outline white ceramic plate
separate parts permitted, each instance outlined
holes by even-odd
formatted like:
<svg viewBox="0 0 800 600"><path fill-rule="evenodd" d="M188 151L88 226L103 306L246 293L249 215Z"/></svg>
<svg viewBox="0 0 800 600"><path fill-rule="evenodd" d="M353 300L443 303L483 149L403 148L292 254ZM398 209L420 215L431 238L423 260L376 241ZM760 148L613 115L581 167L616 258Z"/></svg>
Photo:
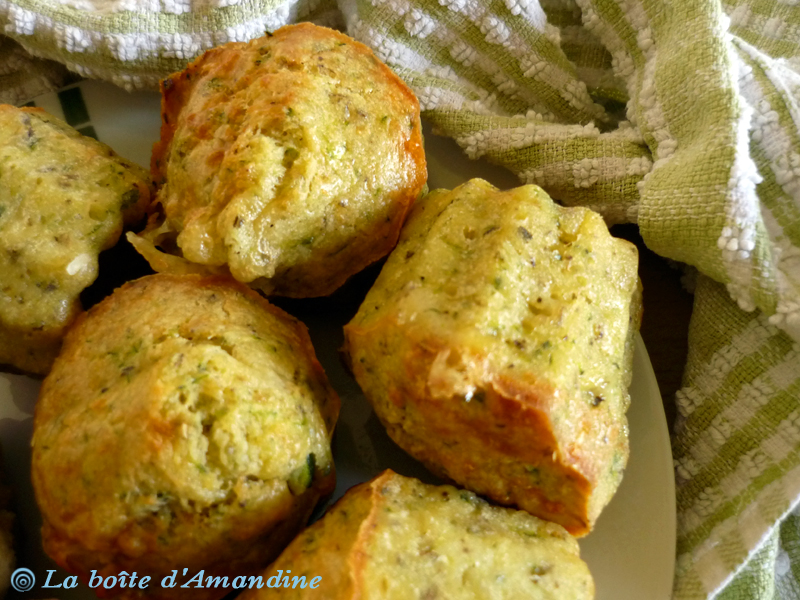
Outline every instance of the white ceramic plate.
<svg viewBox="0 0 800 600"><path fill-rule="evenodd" d="M675 499L671 449L661 398L642 338L637 339L629 416L631 456L620 490L598 520L595 531L580 541L582 555L596 580L597 600L665 600L671 597L675 549ZM387 468L431 482L436 481L424 468L404 454L387 436L353 379L342 369L337 352L342 342L342 325L352 317L369 283L369 273L330 299L280 302L283 307L308 324L318 357L342 400L342 410L334 441L334 453L339 477L335 498L341 497L345 490ZM29 475L32 416L39 383L26 377L0 374L0 433L9 477L14 488L21 543L18 565L32 570L38 579L34 588L25 594L11 591L10 599L55 597L65 600L89 600L94 594L82 585L72 591L42 589L48 570L56 567L42 552L39 535L40 518L33 499ZM158 94L130 93L100 82L85 82L62 93L37 98L35 104L62 118L66 117L80 130L91 126L98 137L122 155L148 166L152 143L157 140L160 123ZM511 173L483 162L468 161L452 141L426 132L430 187L452 187L472 177L482 177L502 188L517 186L517 180ZM52 581L62 582L66 574L58 570Z"/></svg>

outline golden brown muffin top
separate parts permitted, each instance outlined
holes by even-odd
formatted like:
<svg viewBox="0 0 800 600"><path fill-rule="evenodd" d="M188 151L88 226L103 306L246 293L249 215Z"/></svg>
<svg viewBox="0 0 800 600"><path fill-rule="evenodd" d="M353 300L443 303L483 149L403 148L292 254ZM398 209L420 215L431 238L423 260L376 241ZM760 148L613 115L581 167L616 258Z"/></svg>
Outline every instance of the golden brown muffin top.
<svg viewBox="0 0 800 600"><path fill-rule="evenodd" d="M538 519L524 512L490 505L471 492L450 486L432 486L387 470L372 479L349 490L322 519L304 531L263 574L264 580L280 570L287 574L290 583L301 576L309 583L318 576L316 587L294 588L263 588L244 592L242 599L264 598L350 600L393 600L447 598L452 600L481 598L558 600L587 600L593 597L594 585L587 566L580 558L578 544L561 526Z"/></svg>
<svg viewBox="0 0 800 600"><path fill-rule="evenodd" d="M306 23L279 28L274 34L245 43L231 43L209 51L184 70L163 81L161 141L155 145L152 162L153 177L161 186L157 199L165 219L159 228L153 222L144 238L130 238L156 270L178 272L228 269L236 279L270 291L293 296L328 295L348 277L389 251L396 240L406 211L424 185L426 174L417 101L410 89L363 45L338 32ZM366 243L363 255L347 256L347 249L354 239L373 235L378 254ZM195 264L190 266L171 256L157 255L152 243ZM386 232L382 222L390 221L396 225Z"/></svg>
<svg viewBox="0 0 800 600"><path fill-rule="evenodd" d="M340 404L316 359L304 326L241 284L217 277L154 275L129 283L79 318L66 336L63 351L43 385L35 412L32 477L43 519L57 534L95 552L119 553L134 558L152 553L196 560L198 555L214 549L216 561L220 540L244 539L282 511L289 510L293 496L305 492L314 478L331 472L330 440Z"/></svg>

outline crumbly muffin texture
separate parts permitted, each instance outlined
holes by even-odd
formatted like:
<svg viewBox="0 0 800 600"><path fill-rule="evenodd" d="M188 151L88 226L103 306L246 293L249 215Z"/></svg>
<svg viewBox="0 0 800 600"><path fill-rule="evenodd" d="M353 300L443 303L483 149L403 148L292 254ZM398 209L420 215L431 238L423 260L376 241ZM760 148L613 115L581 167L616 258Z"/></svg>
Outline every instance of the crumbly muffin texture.
<svg viewBox="0 0 800 600"><path fill-rule="evenodd" d="M246 43L230 43L206 52L185 70L163 81L161 141L154 148L152 170L159 187L156 215L144 235L128 237L158 272L229 272L236 279L272 294L300 297L328 295L342 284L347 278L388 253L396 243L402 223L427 178L417 100L409 88L365 46L336 31L306 23L283 27L272 34Z"/></svg>
<svg viewBox="0 0 800 600"><path fill-rule="evenodd" d="M386 470L374 479L351 489L322 519L304 531L263 574L263 580L279 571L287 575L290 584L298 577L298 586L247 590L241 600L266 598L348 600L423 600L440 598L471 600L476 598L550 600L587 600L594 597L594 584L586 564L580 558L577 542L560 526L542 521L524 512L491 505L470 492L450 486L431 486ZM320 577L317 587L300 587L304 580L310 584L314 577Z"/></svg>
<svg viewBox="0 0 800 600"><path fill-rule="evenodd" d="M38 108L19 108L0 104L0 224L0 363L27 372L42 375L48 371L60 347L64 332L80 310L79 293L97 278L99 252L117 243L124 225L134 224L142 218L150 197L150 180L146 170L118 156L106 145L80 134L66 124Z"/></svg>
<svg viewBox="0 0 800 600"><path fill-rule="evenodd" d="M64 349L42 387L34 418L32 478L44 524L42 533L45 550L61 566L87 579L93 569L104 575L135 571L156 581L173 570L205 571L207 575L247 575L266 566L304 525L317 501L334 490L335 478L330 442L340 403L316 358L304 326L241 284L218 277L154 275L129 283L81 317L65 338ZM163 589L155 584L148 592L155 597L217 598L226 593L224 589Z"/></svg>
<svg viewBox="0 0 800 600"><path fill-rule="evenodd" d="M345 327L346 347L355 377L391 436L400 446L440 475L504 504L516 505L536 515L560 524L576 535L586 534L617 488L628 457L627 411L634 334L641 318L636 246L611 236L600 216L585 208L560 208L536 185L501 192L483 180L473 180L451 191L437 190L416 205L398 245L352 321Z"/></svg>

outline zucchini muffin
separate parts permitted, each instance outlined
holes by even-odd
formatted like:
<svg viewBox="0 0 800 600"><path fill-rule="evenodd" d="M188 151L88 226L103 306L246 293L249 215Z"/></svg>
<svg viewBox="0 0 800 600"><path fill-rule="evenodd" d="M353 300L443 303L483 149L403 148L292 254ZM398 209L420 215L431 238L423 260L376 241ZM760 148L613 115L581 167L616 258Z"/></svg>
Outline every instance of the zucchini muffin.
<svg viewBox="0 0 800 600"><path fill-rule="evenodd" d="M536 185L501 192L483 180L473 180L451 191L436 190L416 205L398 244L353 320L345 328L346 347L354 375L392 438L404 449L440 475L503 504L515 505L537 516L561 524L574 535L585 535L618 486L628 457L627 411L634 334L641 318L636 246L610 236L601 216L585 208L560 208Z"/></svg>
<svg viewBox="0 0 800 600"><path fill-rule="evenodd" d="M234 278L270 294L298 297L323 296L332 292L351 276L393 249L408 210L424 186L427 176L417 101L411 90L363 45L338 32L307 23L285 27L247 43L232 43L210 50L185 69L162 82L162 139L153 147L152 171L159 188L152 221L141 237L128 236L157 272L229 272Z"/></svg>
<svg viewBox="0 0 800 600"><path fill-rule="evenodd" d="M261 576L265 586L257 590L258 582L241 596L242 600L259 600L263 598L347 600L428 600L438 598L453 600L493 599L498 600L588 600L594 597L594 584L586 564L580 559L578 544L562 527L538 519L524 512L490 505L472 493L449 486L430 486L387 470L371 481L352 488L322 519L304 531ZM281 587L268 588L269 583L278 583Z"/></svg>
<svg viewBox="0 0 800 600"><path fill-rule="evenodd" d="M150 180L146 170L118 156L107 146L78 132L40 109L0 105L0 210L0 364L34 374L46 374L59 350L65 330L81 310L79 294L97 278L99 252L116 244L124 227L142 219L150 198Z"/></svg>
<svg viewBox="0 0 800 600"><path fill-rule="evenodd" d="M83 315L65 337L64 348L44 382L35 412L31 477L43 520L42 537L45 550L59 565L88 581L92 569L107 577L125 571L152 577L149 597L206 599L224 596L226 589L163 589L159 582L174 569L194 575L202 569L207 576L247 575L263 569L303 527L317 501L333 491L336 477L329 444L340 404L314 354L305 327L242 284L218 277L154 275L129 283ZM137 591L115 589L105 594L134 597Z"/></svg>

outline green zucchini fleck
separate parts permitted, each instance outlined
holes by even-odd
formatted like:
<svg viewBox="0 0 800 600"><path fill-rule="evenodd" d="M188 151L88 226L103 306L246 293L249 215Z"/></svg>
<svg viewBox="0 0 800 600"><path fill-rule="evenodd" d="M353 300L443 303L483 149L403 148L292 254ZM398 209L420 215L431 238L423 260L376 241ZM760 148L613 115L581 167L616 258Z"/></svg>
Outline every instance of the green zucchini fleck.
<svg viewBox="0 0 800 600"><path fill-rule="evenodd" d="M287 482L290 490L293 495L299 495L309 488L313 480L314 473L316 466L316 457L314 453L308 453L305 464L295 469L291 474Z"/></svg>
<svg viewBox="0 0 800 600"><path fill-rule="evenodd" d="M134 188L127 191L122 195L121 209L125 210L133 206L138 202L140 195L139 188Z"/></svg>

